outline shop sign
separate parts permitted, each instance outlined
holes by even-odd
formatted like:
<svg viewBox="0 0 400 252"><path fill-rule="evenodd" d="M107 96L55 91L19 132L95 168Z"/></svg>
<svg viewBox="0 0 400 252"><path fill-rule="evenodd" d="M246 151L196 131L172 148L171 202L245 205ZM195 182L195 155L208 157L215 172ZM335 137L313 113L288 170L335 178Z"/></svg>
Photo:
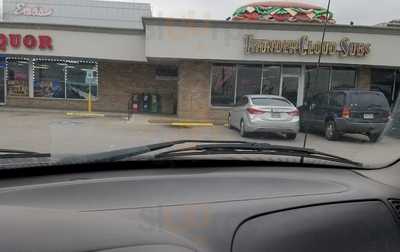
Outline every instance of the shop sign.
<svg viewBox="0 0 400 252"><path fill-rule="evenodd" d="M18 49L22 47L22 46L28 49L36 49L38 48L42 50L52 50L53 48L52 39L50 36L44 35L35 36L33 35L26 35L22 36L21 34L8 34L0 33L0 51L5 51L10 47L14 49Z"/></svg>
<svg viewBox="0 0 400 252"><path fill-rule="evenodd" d="M52 16L54 12L55 11L51 8L36 6L31 6L24 3L19 3L18 5L17 3L14 13L15 15L24 16L34 16L41 17Z"/></svg>
<svg viewBox="0 0 400 252"><path fill-rule="evenodd" d="M302 56L315 55L319 55L322 51L322 55L327 56L357 57L366 57L370 52L371 48L371 44L367 43L353 42L348 38L344 38L338 42L334 41L327 41L323 43L320 41L311 41L307 35L303 36L298 40L278 40L256 39L251 35L246 35L245 40L245 54L275 54L298 55Z"/></svg>

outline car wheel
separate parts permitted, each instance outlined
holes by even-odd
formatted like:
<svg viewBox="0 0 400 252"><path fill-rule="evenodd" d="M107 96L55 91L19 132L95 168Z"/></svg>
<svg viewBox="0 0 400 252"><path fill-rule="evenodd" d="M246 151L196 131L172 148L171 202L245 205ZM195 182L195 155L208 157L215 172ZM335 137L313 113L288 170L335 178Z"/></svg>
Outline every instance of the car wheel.
<svg viewBox="0 0 400 252"><path fill-rule="evenodd" d="M229 114L228 117L228 127L229 129L233 129L234 128L232 124L232 123L231 119L232 121L231 114Z"/></svg>
<svg viewBox="0 0 400 252"><path fill-rule="evenodd" d="M339 139L340 135L337 131L336 126L334 121L329 121L326 123L325 130L325 135L326 139L330 141L334 141Z"/></svg>
<svg viewBox="0 0 400 252"><path fill-rule="evenodd" d="M291 140L295 140L297 138L297 134L295 133L287 133L286 136L287 139Z"/></svg>
<svg viewBox="0 0 400 252"><path fill-rule="evenodd" d="M377 143L379 141L381 134L382 133L369 133L368 136L370 140L370 142L375 143Z"/></svg>
<svg viewBox="0 0 400 252"><path fill-rule="evenodd" d="M247 137L248 135L248 134L245 128L245 124L243 120L241 120L240 125L240 136L243 137Z"/></svg>

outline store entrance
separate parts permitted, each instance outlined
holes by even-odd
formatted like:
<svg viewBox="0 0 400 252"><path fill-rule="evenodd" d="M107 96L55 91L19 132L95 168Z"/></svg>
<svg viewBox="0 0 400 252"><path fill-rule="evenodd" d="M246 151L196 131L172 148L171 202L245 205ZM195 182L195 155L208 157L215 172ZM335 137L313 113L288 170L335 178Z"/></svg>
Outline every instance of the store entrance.
<svg viewBox="0 0 400 252"><path fill-rule="evenodd" d="M5 72L4 68L0 68L0 105L5 105L6 88L5 85Z"/></svg>
<svg viewBox="0 0 400 252"><path fill-rule="evenodd" d="M262 83L262 94L269 95L277 95L285 97L295 105L298 106L303 105L301 104L302 98L302 94L300 85L301 75L301 66L264 66L263 70Z"/></svg>

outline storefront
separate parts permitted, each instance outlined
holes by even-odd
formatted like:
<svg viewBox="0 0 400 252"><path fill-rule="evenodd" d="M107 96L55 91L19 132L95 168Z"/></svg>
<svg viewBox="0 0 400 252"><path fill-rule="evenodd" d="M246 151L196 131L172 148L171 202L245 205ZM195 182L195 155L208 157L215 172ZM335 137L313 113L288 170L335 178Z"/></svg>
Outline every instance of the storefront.
<svg viewBox="0 0 400 252"><path fill-rule="evenodd" d="M304 100L320 92L341 88L352 88L375 89L383 92L392 105L397 98L400 90L400 52L392 46L400 43L400 29L391 27L375 27L336 25L331 14L324 43L321 42L323 28L321 10L315 7L311 14L309 8L306 14L291 11L286 14L290 7L264 6L246 6L235 12L233 21L199 20L160 18L154 18L142 13L140 17L123 24L111 22L114 27L105 27L107 16L97 26L62 24L23 24L13 19L8 23L4 23L0 38L0 48L3 52L3 60L0 65L0 103L8 106L76 110L85 110L89 94L94 98L94 110L102 111L127 112L130 97L134 94L155 94L160 97L161 107L159 113L174 114L181 118L224 121L227 112L245 94L270 94L284 96L298 106L302 105ZM48 10L49 18L57 22L57 6L42 6L40 2L33 6L24 4L25 8ZM322 53L320 69L316 68L319 53ZM257 22L242 17L258 18ZM35 16L35 21L45 18ZM132 4L131 9L139 7Z"/></svg>

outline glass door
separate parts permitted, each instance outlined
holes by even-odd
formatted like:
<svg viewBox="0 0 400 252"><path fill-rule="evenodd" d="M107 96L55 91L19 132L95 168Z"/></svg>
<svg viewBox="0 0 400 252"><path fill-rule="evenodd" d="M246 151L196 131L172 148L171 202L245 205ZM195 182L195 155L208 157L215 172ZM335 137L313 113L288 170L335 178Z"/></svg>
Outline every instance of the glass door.
<svg viewBox="0 0 400 252"><path fill-rule="evenodd" d="M298 106L298 94L300 77L298 76L283 76L282 81L282 92L281 96L285 97L287 99L292 102L295 106Z"/></svg>
<svg viewBox="0 0 400 252"><path fill-rule="evenodd" d="M299 66L283 66L282 76L281 89L281 96L285 97L286 98L290 101L296 106L300 105L299 91L301 72L301 67Z"/></svg>
<svg viewBox="0 0 400 252"><path fill-rule="evenodd" d="M5 85L5 81L4 68L0 68L0 105L4 105L6 101L5 100L6 92L5 94L6 90Z"/></svg>

